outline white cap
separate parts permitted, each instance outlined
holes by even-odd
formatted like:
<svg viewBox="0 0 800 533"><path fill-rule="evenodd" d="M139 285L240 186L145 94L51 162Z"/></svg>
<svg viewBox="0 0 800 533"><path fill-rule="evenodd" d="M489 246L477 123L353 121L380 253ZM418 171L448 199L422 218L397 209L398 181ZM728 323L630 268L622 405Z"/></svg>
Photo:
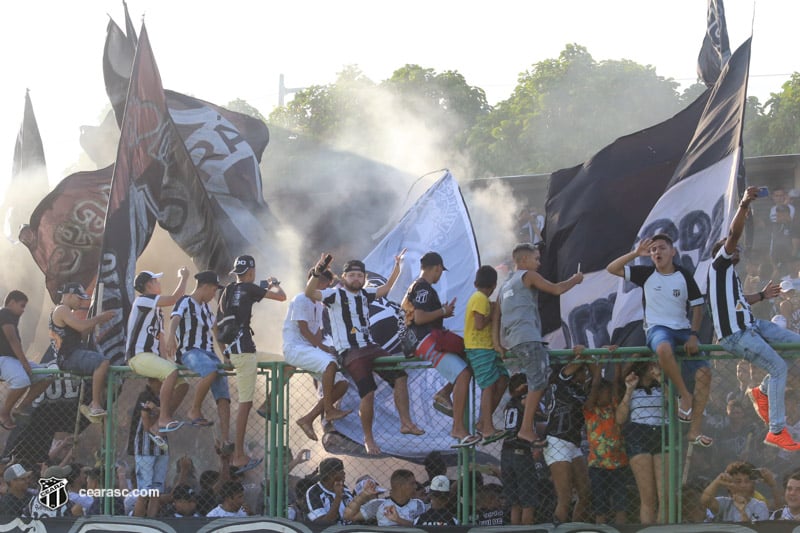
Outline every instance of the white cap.
<svg viewBox="0 0 800 533"><path fill-rule="evenodd" d="M782 315L775 315L771 320L771 322L783 328L787 328L788 326L786 318Z"/></svg>
<svg viewBox="0 0 800 533"><path fill-rule="evenodd" d="M381 487L377 481L372 477L368 475L366 475L359 478L356 483L355 487L355 491L356 495L360 494L364 489L368 481L372 481L375 485L376 493L384 493L388 490L382 487Z"/></svg>
<svg viewBox="0 0 800 533"><path fill-rule="evenodd" d="M780 288L782 293L785 293L795 289L794 283L790 280L783 280L780 284Z"/></svg>
<svg viewBox="0 0 800 533"><path fill-rule="evenodd" d="M22 465L17 463L18 464L13 464L7 467L4 473L4 480L8 482L23 478L28 476L33 472L25 470L25 469Z"/></svg>
<svg viewBox="0 0 800 533"><path fill-rule="evenodd" d="M446 476L442 475L436 475L432 480L430 486L430 491L439 492L450 492L450 480Z"/></svg>

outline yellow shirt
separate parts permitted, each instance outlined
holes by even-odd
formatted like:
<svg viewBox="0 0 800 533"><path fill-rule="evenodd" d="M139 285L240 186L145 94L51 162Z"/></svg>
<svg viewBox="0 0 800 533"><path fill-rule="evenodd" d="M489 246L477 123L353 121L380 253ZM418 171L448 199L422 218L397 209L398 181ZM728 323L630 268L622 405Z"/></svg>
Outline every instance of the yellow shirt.
<svg viewBox="0 0 800 533"><path fill-rule="evenodd" d="M465 347L468 349L493 349L491 323L481 330L475 328L474 311L488 318L491 316L491 305L488 296L479 291L475 291L471 296L467 304L465 321L464 334Z"/></svg>

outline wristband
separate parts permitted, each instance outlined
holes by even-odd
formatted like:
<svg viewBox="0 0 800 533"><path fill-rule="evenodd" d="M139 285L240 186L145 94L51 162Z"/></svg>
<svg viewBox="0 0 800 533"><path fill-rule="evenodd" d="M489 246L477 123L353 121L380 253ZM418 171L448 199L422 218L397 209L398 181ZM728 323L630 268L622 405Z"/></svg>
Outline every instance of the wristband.
<svg viewBox="0 0 800 533"><path fill-rule="evenodd" d="M444 317L447 315L447 311L444 305L443 307L442 305L441 309L443 314L443 318Z"/></svg>
<svg viewBox="0 0 800 533"><path fill-rule="evenodd" d="M765 299L765 295L764 291L760 291L759 293L760 299L759 301L763 301Z"/></svg>
<svg viewBox="0 0 800 533"><path fill-rule="evenodd" d="M699 337L698 332L695 330L691 330L690 335L697 337Z"/></svg>

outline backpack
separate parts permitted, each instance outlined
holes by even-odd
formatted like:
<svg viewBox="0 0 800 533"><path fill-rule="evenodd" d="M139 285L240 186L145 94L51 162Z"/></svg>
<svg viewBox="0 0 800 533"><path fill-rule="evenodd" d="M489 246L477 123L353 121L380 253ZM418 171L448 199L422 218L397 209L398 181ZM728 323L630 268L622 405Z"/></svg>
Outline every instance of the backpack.
<svg viewBox="0 0 800 533"><path fill-rule="evenodd" d="M234 342L238 336L241 330L241 326L236 315L237 307L229 305L230 291L235 290L236 283L234 282L227 285L220 296L218 307L217 334L217 340L224 344L230 344Z"/></svg>

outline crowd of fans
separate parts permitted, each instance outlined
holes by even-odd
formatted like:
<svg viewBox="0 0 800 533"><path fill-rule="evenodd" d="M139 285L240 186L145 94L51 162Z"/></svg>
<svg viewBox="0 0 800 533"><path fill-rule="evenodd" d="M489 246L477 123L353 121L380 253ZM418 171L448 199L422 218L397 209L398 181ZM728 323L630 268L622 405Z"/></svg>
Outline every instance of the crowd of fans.
<svg viewBox="0 0 800 533"><path fill-rule="evenodd" d="M454 314L456 301L441 301L434 286L447 268L435 250L421 257L419 275L403 297L406 354L429 362L447 384L432 397L436 409L452 417L452 449L501 443L500 466L474 473L476 504L471 521L481 526L575 521L656 523L665 519L662 436L668 403L673 403L689 446L682 486L684 522L794 520L800 516L800 476L794 456L800 435L800 367L765 357L707 361L697 349L704 304L709 303L720 343L730 342L732 354L741 348L730 339L751 327L766 341L774 342L769 327L799 333L800 301L793 280L800 267L800 231L795 231L793 196L774 189L769 214L754 227L757 233L769 228L768 265L748 260L741 279L741 298L735 311L720 306L718 294L700 295L692 276L677 265L671 237L656 234L607 266L610 273L643 287L646 340L656 357L613 364L584 354L584 346L575 346L571 361L552 363L542 336L538 294L562 295L584 281L581 271L556 284L539 274L542 215L526 209L519 219L527 241L512 250L513 271L501 279L494 268L482 265L475 275L475 292L468 302L463 338L444 328L443 320ZM256 282L254 258L238 256L232 271L237 281L223 288L215 272L196 273L194 291L187 293L188 269L180 269L174 292L162 296L161 274L144 270L135 278L136 299L129 319L126 362L137 375L147 378L134 407L127 443L134 464L117 463L115 487L158 491L114 500L115 514L155 517L233 517L264 513L264 484L248 482L246 474L263 461L243 446L252 404L258 356L251 327L252 306L265 299L286 300L277 278ZM292 299L282 333L287 362L312 374L320 385L320 401L296 422L309 439L316 440L315 419L331 421L352 415L337 404L351 384L358 392L364 451L371 456L382 453L372 433L375 374L391 385L403 435L423 435L410 412L406 372L373 368L374 359L389 355L370 335L369 302L386 296L396 281L404 252L400 252L384 285L369 287L363 261L345 262L337 285L326 254L308 273L306 289ZM304 452L288 456L289 518L316 524L457 525L457 490L438 451L424 460L428 480L419 481L411 469L397 468L386 481L364 475L349 488L344 462L336 456L323 459L311 475L299 478L289 473L309 456ZM5 457L0 492L0 516L78 516L102 513L100 498L85 495L101 485L103 470L73 462L68 439L53 447L47 460L30 466ZM21 291L10 291L0 312L0 374L10 390L0 408L0 426L10 430L30 415L31 403L48 381L32 373L37 364L26 359L17 325L28 299ZM62 300L50 316L50 329L59 368L104 382L110 361L102 354L85 349L82 337L111 316L106 312L85 320L76 314L88 297L79 283L68 283L61 288ZM167 479L170 462L169 435L188 424L202 428L218 423L222 432L215 448L220 467L197 474L193 460L186 456L177 458L175 479ZM737 283L738 242L758 191L751 187L743 198L727 238L716 246L710 276L724 277L715 290ZM68 498L54 509L42 502L36 479L65 479ZM107 416L102 386L97 386L80 413L95 424ZM190 388L176 366L183 365L200 377L185 421L175 415ZM482 392L476 425L464 422L471 378ZM232 365L238 381L238 405L231 429L231 396L220 363ZM217 418L202 414L202 401L210 391L217 405ZM730 326L726 313L751 313L755 316ZM677 398L666 397L665 376L677 387ZM324 336L322 314L329 316L330 334ZM690 356L680 362L674 357L679 347ZM208 306L223 289L216 312ZM642 256L652 264L633 265ZM265 404L255 411L269 417ZM167 320L160 309L172 308ZM494 427L502 411L503 426ZM758 258L758 245L748 251Z"/></svg>

